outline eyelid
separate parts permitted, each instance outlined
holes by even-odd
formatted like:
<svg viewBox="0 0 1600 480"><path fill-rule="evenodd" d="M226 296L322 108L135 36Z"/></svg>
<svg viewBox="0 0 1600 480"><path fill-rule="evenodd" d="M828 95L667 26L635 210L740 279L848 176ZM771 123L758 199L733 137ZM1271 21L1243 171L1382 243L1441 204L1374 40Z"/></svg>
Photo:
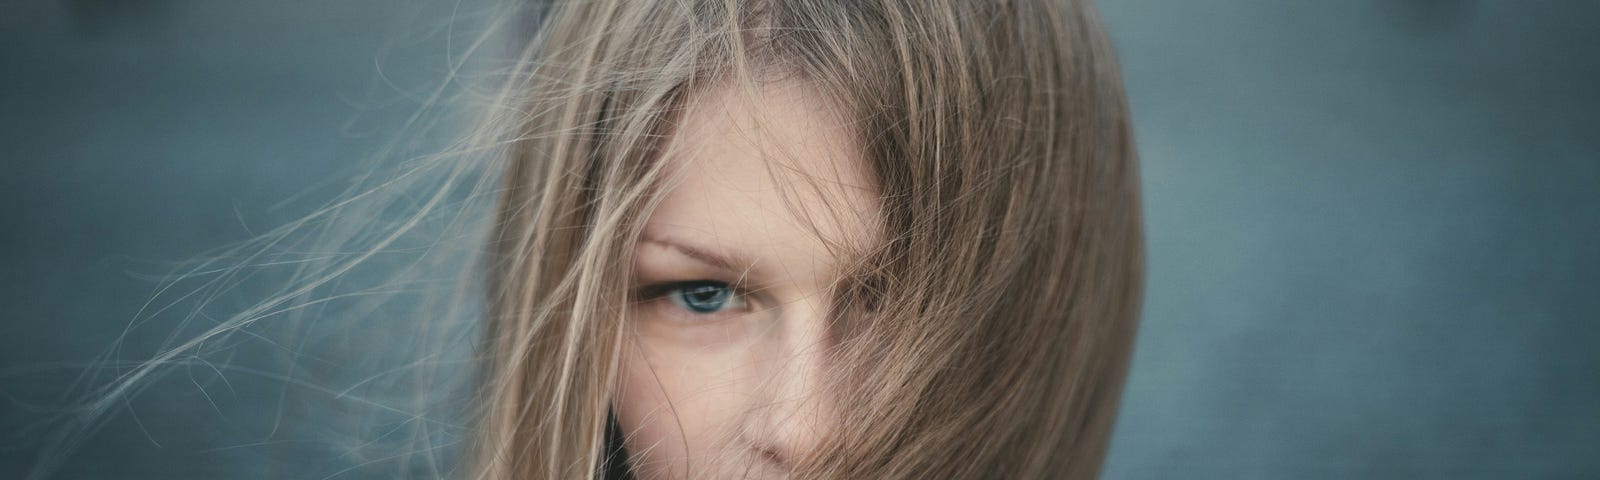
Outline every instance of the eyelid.
<svg viewBox="0 0 1600 480"><path fill-rule="evenodd" d="M752 291L740 283L706 279L670 281L650 284L639 287L635 290L635 298L641 302L661 298L671 291L692 286L711 284L721 285L732 290L734 294L745 300L746 310L753 311L758 309L754 306L755 298Z"/></svg>

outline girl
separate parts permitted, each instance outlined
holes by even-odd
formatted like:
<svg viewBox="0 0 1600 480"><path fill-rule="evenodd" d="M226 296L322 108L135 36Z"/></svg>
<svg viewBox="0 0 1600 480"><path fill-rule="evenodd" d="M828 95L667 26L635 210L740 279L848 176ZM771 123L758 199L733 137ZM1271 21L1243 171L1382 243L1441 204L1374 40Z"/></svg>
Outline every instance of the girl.
<svg viewBox="0 0 1600 480"><path fill-rule="evenodd" d="M491 245L488 313L475 442L468 462L472 478L768 478L1092 478L1102 462L1127 361L1141 289L1141 237L1135 158L1120 80L1107 40L1088 4L1078 0L584 0L558 3L548 11L508 97L512 139Z"/></svg>

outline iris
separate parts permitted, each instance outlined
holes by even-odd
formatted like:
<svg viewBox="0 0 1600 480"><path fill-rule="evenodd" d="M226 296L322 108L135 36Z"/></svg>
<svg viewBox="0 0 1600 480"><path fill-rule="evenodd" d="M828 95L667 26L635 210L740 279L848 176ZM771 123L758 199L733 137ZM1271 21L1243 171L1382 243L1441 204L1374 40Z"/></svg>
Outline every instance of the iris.
<svg viewBox="0 0 1600 480"><path fill-rule="evenodd" d="M732 307L736 307L739 302L732 287L727 284L719 282L695 282L697 283L682 284L666 292L668 297L676 304L681 307L696 313L706 314L713 313Z"/></svg>

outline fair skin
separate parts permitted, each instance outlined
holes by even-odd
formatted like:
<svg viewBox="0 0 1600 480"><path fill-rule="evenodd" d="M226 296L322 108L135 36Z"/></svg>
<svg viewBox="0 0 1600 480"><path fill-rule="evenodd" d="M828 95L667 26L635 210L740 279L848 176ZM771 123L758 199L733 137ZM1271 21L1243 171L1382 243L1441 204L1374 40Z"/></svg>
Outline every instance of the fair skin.
<svg viewBox="0 0 1600 480"><path fill-rule="evenodd" d="M661 160L669 181L638 242L633 272L640 299L629 315L630 334L613 404L634 472L639 478L781 478L823 438L833 407L823 385L829 347L829 290L842 265L831 245L864 245L877 239L875 194L849 129L808 84L779 81L762 86L757 104L733 89L716 89L689 99Z"/></svg>

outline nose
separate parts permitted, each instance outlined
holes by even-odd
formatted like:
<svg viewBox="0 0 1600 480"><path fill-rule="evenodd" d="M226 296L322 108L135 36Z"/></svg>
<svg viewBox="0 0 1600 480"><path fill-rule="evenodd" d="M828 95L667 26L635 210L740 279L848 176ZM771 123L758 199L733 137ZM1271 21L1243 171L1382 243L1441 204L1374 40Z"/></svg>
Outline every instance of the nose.
<svg viewBox="0 0 1600 480"><path fill-rule="evenodd" d="M792 469L796 462L813 451L831 427L833 405L825 383L828 352L831 347L825 306L821 301L787 305L764 339L762 364L767 367L757 373L764 377L751 398L752 403L744 421L744 432L755 456L784 470Z"/></svg>

